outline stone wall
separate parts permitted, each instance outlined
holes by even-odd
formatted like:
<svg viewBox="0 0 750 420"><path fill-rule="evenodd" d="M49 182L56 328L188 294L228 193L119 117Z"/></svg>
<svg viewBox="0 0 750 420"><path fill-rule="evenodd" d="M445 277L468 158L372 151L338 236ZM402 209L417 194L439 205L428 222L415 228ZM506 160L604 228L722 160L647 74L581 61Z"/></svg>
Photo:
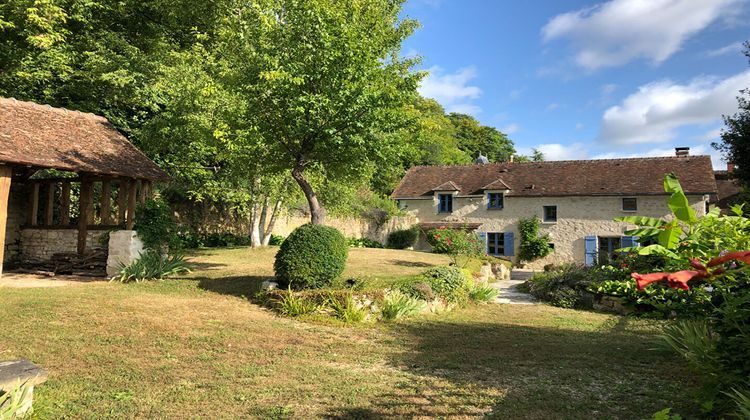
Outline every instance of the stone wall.
<svg viewBox="0 0 750 420"><path fill-rule="evenodd" d="M5 236L4 263L18 259L20 251L21 226L26 223L28 194L22 185L12 183L11 186L8 205L8 216Z"/></svg>
<svg viewBox="0 0 750 420"><path fill-rule="evenodd" d="M137 235L137 232L133 230L119 230L111 233L109 237L108 250L108 255L106 271L108 277L115 276L119 271L122 265L126 266L130 264L134 261L139 258L144 249L143 243Z"/></svg>
<svg viewBox="0 0 750 420"><path fill-rule="evenodd" d="M175 212L178 222L184 225L197 227L203 233L232 233L238 235L249 235L251 228L248 218L239 216L236 212L210 205L185 203L169 203ZM365 238L385 243L389 232L410 227L416 223L416 218L411 215L393 217L382 223L369 218L341 217L335 217L328 215L325 224L340 230L346 237ZM284 213L279 216L274 226L273 233L286 237L296 228L310 221L310 216L298 212L293 213Z"/></svg>
<svg viewBox="0 0 750 420"><path fill-rule="evenodd" d="M53 254L63 252L75 252L77 248L77 229L23 228L20 233L20 257L26 260L49 260ZM86 245L87 249L101 248L106 248L106 243L103 247L99 240L102 235L106 235L107 231L100 230L96 231L88 231Z"/></svg>
<svg viewBox="0 0 750 420"><path fill-rule="evenodd" d="M555 249L549 256L529 264L530 268L540 268L547 264L553 263L574 262L583 263L585 259L585 248L584 241L586 236L621 236L632 226L612 221L615 218L634 214L653 217L670 217L671 213L666 204L667 196L638 196L638 212L625 212L621 210L621 197L506 197L503 210L488 210L486 196L482 197L454 197L453 214L438 214L437 209L438 203L437 198L400 200L401 209L415 217L420 222L456 222L481 223L478 232L513 232L515 237L515 250L514 255L518 255L520 241L518 229L518 220L536 215L542 220L543 206L552 205L557 206L557 223L542 223L540 229L541 234L548 234ZM692 195L687 198L698 215L705 215L705 197ZM419 246L425 247L426 243L420 240Z"/></svg>

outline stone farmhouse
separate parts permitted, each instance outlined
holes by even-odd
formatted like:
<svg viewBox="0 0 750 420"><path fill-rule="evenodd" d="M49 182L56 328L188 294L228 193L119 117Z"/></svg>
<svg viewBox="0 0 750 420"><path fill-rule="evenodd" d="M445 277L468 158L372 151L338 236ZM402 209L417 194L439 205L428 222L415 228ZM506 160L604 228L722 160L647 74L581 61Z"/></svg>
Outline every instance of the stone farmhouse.
<svg viewBox="0 0 750 420"><path fill-rule="evenodd" d="M487 253L516 261L520 244L518 228L519 220L535 216L541 220L540 234L548 234L553 251L549 256L528 265L534 269L550 263L576 262L591 265L598 263L602 257L611 256L618 248L638 245L638 239L624 234L631 226L612 220L627 215L639 215L662 218L670 215L663 186L664 175L671 172L678 176L691 205L699 215L705 215L711 197L716 195L717 188L710 156L690 156L688 148L678 148L675 157L665 157L517 163L487 163L482 155L474 165L420 166L410 168L392 195L402 210L416 217L423 231L443 226L476 231L485 244ZM422 249L430 249L423 237L416 246Z"/></svg>
<svg viewBox="0 0 750 420"><path fill-rule="evenodd" d="M75 274L95 268L93 275L104 276L105 267L110 275L114 274L120 262L127 264L139 255L139 242L133 229L136 207L151 194L153 182L170 180L167 174L135 147L103 117L29 102L0 98L0 234L0 275L3 267L44 267L46 271L59 272Z"/></svg>

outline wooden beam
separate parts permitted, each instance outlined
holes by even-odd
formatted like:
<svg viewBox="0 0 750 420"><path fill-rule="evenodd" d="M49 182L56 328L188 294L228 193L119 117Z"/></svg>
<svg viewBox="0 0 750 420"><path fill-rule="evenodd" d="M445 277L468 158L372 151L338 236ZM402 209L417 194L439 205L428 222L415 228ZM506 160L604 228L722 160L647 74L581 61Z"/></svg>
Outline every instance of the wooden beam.
<svg viewBox="0 0 750 420"><path fill-rule="evenodd" d="M31 193L29 207L28 219L27 224L31 226L36 226L37 224L38 211L39 201L39 183L34 183L31 188Z"/></svg>
<svg viewBox="0 0 750 420"><path fill-rule="evenodd" d="M0 278L2 275L2 269L4 257L4 252L7 220L8 208L8 202L12 176L12 168L6 167L0 167Z"/></svg>
<svg viewBox="0 0 750 420"><path fill-rule="evenodd" d="M142 180L142 187L144 190L145 200L149 200L153 198L153 185L151 181L144 180L143 182Z"/></svg>
<svg viewBox="0 0 750 420"><path fill-rule="evenodd" d="M71 186L70 182L63 182L61 189L60 219L60 225L66 226L70 224L70 198Z"/></svg>
<svg viewBox="0 0 750 420"><path fill-rule="evenodd" d="M145 202L146 198L146 182L144 181L139 181L138 184L139 184L138 195L138 204L142 204Z"/></svg>
<svg viewBox="0 0 750 420"><path fill-rule="evenodd" d="M103 180L102 183L102 189L100 211L101 224L107 225L111 223L111 184L109 180Z"/></svg>
<svg viewBox="0 0 750 420"><path fill-rule="evenodd" d="M84 180L81 184L79 208L78 233L77 244L77 250L79 255L83 255L86 250L86 243L88 222L91 216L89 212L90 212L93 206L93 183L88 180Z"/></svg>
<svg viewBox="0 0 750 420"><path fill-rule="evenodd" d="M134 226L134 222L137 197L137 184L136 180L132 180L129 184L128 193L128 206L127 211L126 230L132 230Z"/></svg>
<svg viewBox="0 0 750 420"><path fill-rule="evenodd" d="M55 193L56 185L55 183L47 183L47 192L45 212L45 216L44 225L49 226L53 225L54 205L54 197Z"/></svg>
<svg viewBox="0 0 750 420"><path fill-rule="evenodd" d="M125 224L126 213L128 200L129 182L126 180L120 180L118 187L118 205L117 203L118 211L117 224Z"/></svg>

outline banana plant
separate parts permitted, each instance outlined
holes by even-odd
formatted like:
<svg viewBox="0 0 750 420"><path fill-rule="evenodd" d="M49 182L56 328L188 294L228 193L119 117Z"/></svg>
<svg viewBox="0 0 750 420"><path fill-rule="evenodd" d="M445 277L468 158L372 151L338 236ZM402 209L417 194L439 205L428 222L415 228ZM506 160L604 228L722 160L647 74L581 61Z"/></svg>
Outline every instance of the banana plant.
<svg viewBox="0 0 750 420"><path fill-rule="evenodd" d="M668 220L642 216L627 216L618 218L614 221L630 223L639 226L635 229L625 231L627 235L643 238L653 238L655 243L644 247L632 247L619 249L623 252L636 252L641 255L664 255L676 259L680 258L675 251L680 243L681 238L691 234L694 227L698 222L695 210L691 207L678 179L675 174L670 173L665 176L663 185L665 192L671 194L667 203L672 213L673 217ZM719 213L719 208L710 211L708 216L717 217Z"/></svg>

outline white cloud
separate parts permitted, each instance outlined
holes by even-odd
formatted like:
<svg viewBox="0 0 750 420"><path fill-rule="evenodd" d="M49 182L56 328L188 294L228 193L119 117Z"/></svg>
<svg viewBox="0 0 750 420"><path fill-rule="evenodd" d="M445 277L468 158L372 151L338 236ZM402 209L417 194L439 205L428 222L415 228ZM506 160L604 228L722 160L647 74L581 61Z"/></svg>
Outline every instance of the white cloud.
<svg viewBox="0 0 750 420"><path fill-rule="evenodd" d="M734 12L732 6L741 0L613 0L591 7L554 16L542 29L542 35L545 42L557 39L568 39L575 47L577 51L575 58L577 64L589 70L622 65L637 59L648 59L654 64L661 63L677 51L688 38L702 30L722 16L727 16Z"/></svg>
<svg viewBox="0 0 750 420"><path fill-rule="evenodd" d="M574 160L587 159L587 149L585 145L581 143L574 143L567 145L556 143L552 143L550 144L539 144L536 148L542 152L546 160L554 161L555 160Z"/></svg>
<svg viewBox="0 0 750 420"><path fill-rule="evenodd" d="M684 85L676 84L668 80L655 82L639 87L637 91L625 98L621 104L607 109L603 116L599 138L600 142L616 144L635 144L667 142L676 136L676 130L683 126L694 124L705 124L719 122L723 114L733 114L737 109L736 97L740 90L750 86L750 71L746 71L723 80L706 77L697 78Z"/></svg>
<svg viewBox="0 0 750 420"><path fill-rule="evenodd" d="M519 131L521 128L518 124L514 123L512 123L508 125L501 128L500 129L501 132L507 135L510 135L515 133Z"/></svg>
<svg viewBox="0 0 750 420"><path fill-rule="evenodd" d="M732 53L736 53L739 54L743 49L743 43L739 41L714 50L707 51L706 54L709 57L715 57L724 55Z"/></svg>
<svg viewBox="0 0 750 420"><path fill-rule="evenodd" d="M450 74L445 74L442 68L435 66L429 69L429 75L423 80L419 89L419 93L423 96L437 100L440 103L445 107L447 112L457 112L477 114L481 111L480 107L470 103L471 100L479 98L483 92L479 87L469 85L469 82L476 77L476 69L473 67L467 67Z"/></svg>

